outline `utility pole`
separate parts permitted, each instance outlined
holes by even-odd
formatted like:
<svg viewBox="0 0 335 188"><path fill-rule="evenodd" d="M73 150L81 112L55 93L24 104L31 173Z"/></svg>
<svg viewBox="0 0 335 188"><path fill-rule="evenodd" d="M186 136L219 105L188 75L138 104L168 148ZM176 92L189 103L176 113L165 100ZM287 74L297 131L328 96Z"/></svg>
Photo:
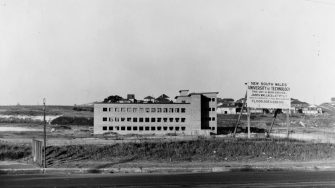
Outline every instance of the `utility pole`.
<svg viewBox="0 0 335 188"><path fill-rule="evenodd" d="M46 113L46 105L45 107L46 100L47 99L43 98L43 112L44 118L43 116L44 128L44 154L43 152L44 157L43 166L45 170L46 167L46 117L45 119Z"/></svg>

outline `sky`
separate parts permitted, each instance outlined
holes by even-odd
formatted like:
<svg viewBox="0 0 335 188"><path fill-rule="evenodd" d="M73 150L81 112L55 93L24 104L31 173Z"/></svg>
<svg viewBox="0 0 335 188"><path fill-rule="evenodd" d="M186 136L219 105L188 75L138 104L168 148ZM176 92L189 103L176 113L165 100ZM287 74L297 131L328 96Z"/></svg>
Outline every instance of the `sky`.
<svg viewBox="0 0 335 188"><path fill-rule="evenodd" d="M218 91L219 97L239 99L243 97L246 89L244 82L260 81L287 82L291 88L291 97L314 104L329 102L331 97L335 97L335 0L329 0L214 0L65 0L0 0L0 105L30 105L41 104L44 97L48 105L64 105L83 104L102 100L109 95L119 95L124 97L129 93L134 93L138 100L150 95L156 97L164 93L174 99L180 89L188 89L195 92L210 91Z"/></svg>

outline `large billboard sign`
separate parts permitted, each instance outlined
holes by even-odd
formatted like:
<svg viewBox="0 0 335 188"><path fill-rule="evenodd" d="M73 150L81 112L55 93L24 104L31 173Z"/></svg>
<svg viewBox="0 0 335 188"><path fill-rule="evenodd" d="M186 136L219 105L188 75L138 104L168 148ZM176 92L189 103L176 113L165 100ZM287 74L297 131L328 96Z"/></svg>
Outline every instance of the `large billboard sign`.
<svg viewBox="0 0 335 188"><path fill-rule="evenodd" d="M270 108L289 109L291 106L290 91L290 87L288 83L272 82L250 82L248 83L247 84L247 106L253 108Z"/></svg>

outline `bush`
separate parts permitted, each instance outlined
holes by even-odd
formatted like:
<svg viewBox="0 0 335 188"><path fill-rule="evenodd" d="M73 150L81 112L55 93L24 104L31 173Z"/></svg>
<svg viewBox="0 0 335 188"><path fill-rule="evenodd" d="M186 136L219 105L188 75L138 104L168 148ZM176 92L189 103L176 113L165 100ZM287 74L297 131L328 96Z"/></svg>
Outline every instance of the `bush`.
<svg viewBox="0 0 335 188"><path fill-rule="evenodd" d="M73 107L73 110L76 111L88 111L93 112L94 110L94 108L92 107L80 107L77 106Z"/></svg>
<svg viewBox="0 0 335 188"><path fill-rule="evenodd" d="M86 125L93 126L93 118L79 117L73 117L61 116L51 121L51 124L56 125Z"/></svg>
<svg viewBox="0 0 335 188"><path fill-rule="evenodd" d="M0 160L14 160L21 159L25 157L27 157L31 155L31 147L27 145L8 144L1 144L0 142Z"/></svg>
<svg viewBox="0 0 335 188"><path fill-rule="evenodd" d="M62 146L53 146L46 148L51 158L66 160L69 156L73 159L84 157L89 160L108 160L112 161L118 158L127 159L131 158L139 160L151 160L170 161L171 158L174 161L237 161L245 158L263 160L267 160L270 158L276 160L281 160L302 161L309 160L334 159L335 153L335 146L331 144L325 144L307 143L299 141L286 140L256 139L251 140L241 139L224 140L220 139L197 139L199 140L171 142L153 142L131 143L124 143L112 145L84 145Z"/></svg>

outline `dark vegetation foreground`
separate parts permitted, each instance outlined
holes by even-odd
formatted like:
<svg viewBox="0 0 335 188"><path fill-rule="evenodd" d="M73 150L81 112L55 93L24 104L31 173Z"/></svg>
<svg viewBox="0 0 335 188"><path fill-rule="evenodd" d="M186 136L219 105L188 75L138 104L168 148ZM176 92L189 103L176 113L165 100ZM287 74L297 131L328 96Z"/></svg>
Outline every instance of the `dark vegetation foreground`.
<svg viewBox="0 0 335 188"><path fill-rule="evenodd" d="M244 139L196 139L198 140L186 141L152 142L132 143L125 143L110 145L80 145L58 146L51 146L47 147L47 159L49 167L70 167L76 166L85 167L85 161L110 162L116 164L120 162L135 161L188 162L192 161L197 162L247 161L263 161L274 160L278 161L282 160L289 161L328 160L335 158L335 145L323 143L309 143L300 141L281 139L254 139L250 140ZM30 145L16 145L5 143L0 143L0 160L15 160L19 159L26 160L30 160L31 149Z"/></svg>

